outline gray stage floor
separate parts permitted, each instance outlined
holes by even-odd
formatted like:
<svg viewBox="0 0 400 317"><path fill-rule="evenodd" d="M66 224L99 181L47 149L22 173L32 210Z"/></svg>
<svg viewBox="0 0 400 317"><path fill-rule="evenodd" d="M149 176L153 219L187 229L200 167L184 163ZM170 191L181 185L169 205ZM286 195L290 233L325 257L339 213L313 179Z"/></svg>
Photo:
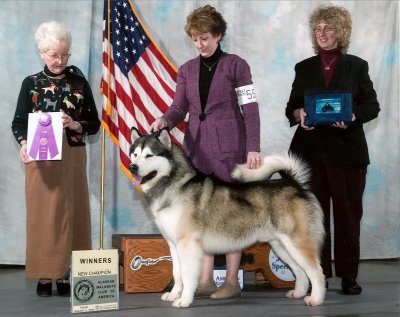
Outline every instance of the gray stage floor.
<svg viewBox="0 0 400 317"><path fill-rule="evenodd" d="M363 292L357 296L346 296L340 294L340 279L336 278L330 279L325 303L318 307L306 307L301 299L295 300L286 298L284 289L273 288L268 284L261 286L254 285L254 273L246 272L244 282L245 286L241 298L227 300L195 299L191 308L179 309L173 308L169 303L160 301L160 294L127 294L120 290L120 306L119 310L89 313L85 315L142 317L151 316L172 317L251 316L270 316L274 317L287 316L308 316L321 317L326 316L377 317L400 317L400 260L381 260L379 261L362 261L360 267L359 282L363 288ZM77 314L70 313L70 299L54 296L47 298L39 298L35 293L36 281L24 279L24 267L12 267L0 266L0 317L11 317L23 316L27 317L44 316L69 316Z"/></svg>

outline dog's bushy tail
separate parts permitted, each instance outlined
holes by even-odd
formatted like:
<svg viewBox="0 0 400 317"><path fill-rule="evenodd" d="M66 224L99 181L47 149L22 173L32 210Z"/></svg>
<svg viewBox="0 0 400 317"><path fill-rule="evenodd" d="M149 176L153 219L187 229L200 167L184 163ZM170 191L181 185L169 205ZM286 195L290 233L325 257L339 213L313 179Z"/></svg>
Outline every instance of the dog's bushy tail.
<svg viewBox="0 0 400 317"><path fill-rule="evenodd" d="M260 181L269 179L274 173L280 172L286 174L286 175L304 188L308 188L309 186L310 174L308 165L296 155L292 154L288 154L284 155L273 155L264 157L262 165L257 169L251 169L247 168L246 164L241 164L236 166L232 173L232 178L244 182Z"/></svg>

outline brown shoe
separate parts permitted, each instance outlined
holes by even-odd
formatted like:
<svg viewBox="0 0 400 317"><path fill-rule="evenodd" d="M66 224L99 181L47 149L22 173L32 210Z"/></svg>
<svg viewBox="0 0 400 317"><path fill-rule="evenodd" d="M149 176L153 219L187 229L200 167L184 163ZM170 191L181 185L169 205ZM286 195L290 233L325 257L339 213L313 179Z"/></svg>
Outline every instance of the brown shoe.
<svg viewBox="0 0 400 317"><path fill-rule="evenodd" d="M226 283L225 283L220 287L219 287L217 291L210 295L211 299L219 300L220 299L227 299L231 298L240 297L241 295L241 289L239 285L234 286Z"/></svg>
<svg viewBox="0 0 400 317"><path fill-rule="evenodd" d="M217 285L216 287L215 283L208 283L206 284L199 284L199 285L196 290L195 295L195 297L202 297L209 296L212 294L217 291Z"/></svg>

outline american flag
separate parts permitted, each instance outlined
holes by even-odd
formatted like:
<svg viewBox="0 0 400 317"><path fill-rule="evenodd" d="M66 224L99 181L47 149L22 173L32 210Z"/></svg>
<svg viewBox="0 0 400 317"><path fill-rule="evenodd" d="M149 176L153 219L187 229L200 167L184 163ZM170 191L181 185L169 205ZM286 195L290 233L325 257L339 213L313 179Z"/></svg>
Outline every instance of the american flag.
<svg viewBox="0 0 400 317"><path fill-rule="evenodd" d="M155 44L137 14L130 0L105 0L104 5L103 36L103 64L101 86L103 94L103 103L102 116L103 126L119 149L121 168L127 176L131 178L129 171L130 129L135 126L141 133L146 134L150 132L150 124L157 118L167 111L172 102L176 85L177 70ZM183 124L170 132L178 145L183 143Z"/></svg>

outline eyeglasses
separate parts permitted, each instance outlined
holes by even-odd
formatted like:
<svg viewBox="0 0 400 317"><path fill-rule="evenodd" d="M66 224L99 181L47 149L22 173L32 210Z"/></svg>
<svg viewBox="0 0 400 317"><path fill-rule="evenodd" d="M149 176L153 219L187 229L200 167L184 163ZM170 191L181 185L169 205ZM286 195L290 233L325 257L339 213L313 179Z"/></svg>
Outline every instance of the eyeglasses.
<svg viewBox="0 0 400 317"><path fill-rule="evenodd" d="M59 55L50 55L46 53L48 52L45 52L45 53L50 60L55 61L61 60L62 61L67 61L71 55L71 53L69 52L65 54Z"/></svg>
<svg viewBox="0 0 400 317"><path fill-rule="evenodd" d="M323 27L320 27L314 28L314 33L317 34L327 33L335 31L335 29L331 27L327 26Z"/></svg>

